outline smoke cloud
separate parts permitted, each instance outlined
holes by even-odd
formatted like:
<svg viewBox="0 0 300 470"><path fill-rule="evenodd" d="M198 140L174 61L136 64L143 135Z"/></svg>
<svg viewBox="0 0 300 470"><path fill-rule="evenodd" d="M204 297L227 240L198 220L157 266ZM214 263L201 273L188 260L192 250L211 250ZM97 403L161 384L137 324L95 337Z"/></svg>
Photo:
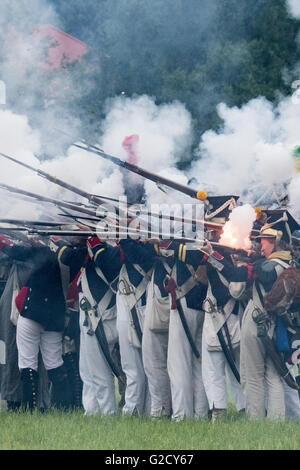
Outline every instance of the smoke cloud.
<svg viewBox="0 0 300 470"><path fill-rule="evenodd" d="M194 164L192 173L198 180L201 188L211 190L217 194L233 194L240 195L240 202L255 204L277 203L279 198L289 191L294 202L298 199L295 189L296 185L294 181L297 175L292 153L295 146L299 144L299 138L298 125L300 117L300 106L290 97L282 99L276 107L264 98L260 97L251 101L240 108L235 107L230 108L224 104L218 105L218 112L223 121L222 127L217 131L207 131L203 136L198 148L198 154L201 158Z"/></svg>
<svg viewBox="0 0 300 470"><path fill-rule="evenodd" d="M251 232L254 222L256 218L256 213L252 206L246 203L245 205L234 208L230 214L228 222L226 222L221 236L219 241L222 244L236 248L247 250L251 249L251 242L249 236Z"/></svg>
<svg viewBox="0 0 300 470"><path fill-rule="evenodd" d="M297 18L295 19L300 19L300 1L298 0L286 0L287 2L287 8L292 17Z"/></svg>
<svg viewBox="0 0 300 470"><path fill-rule="evenodd" d="M180 159L182 155L189 151L192 141L192 120L190 114L182 103L175 102L158 106L153 98L145 95L133 98L119 97L108 101L106 118L101 125L101 134L100 145L106 152L125 160L127 156L122 144L125 137L132 134L139 134L137 149L138 165L148 170L159 174L175 181L187 184L187 177L176 168L176 164ZM144 182L147 199L147 203L167 202L168 197L159 190L154 183L139 177L139 181ZM174 193L170 197L174 203Z"/></svg>

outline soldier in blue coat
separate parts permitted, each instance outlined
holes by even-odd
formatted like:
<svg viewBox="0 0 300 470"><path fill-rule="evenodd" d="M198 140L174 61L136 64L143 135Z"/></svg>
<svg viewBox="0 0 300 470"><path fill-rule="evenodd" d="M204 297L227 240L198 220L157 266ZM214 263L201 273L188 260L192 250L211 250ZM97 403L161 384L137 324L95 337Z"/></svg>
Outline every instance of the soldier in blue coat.
<svg viewBox="0 0 300 470"><path fill-rule="evenodd" d="M261 243L261 257L254 262L250 262L238 267L233 265L224 257L219 257L221 275L229 282L238 283L250 283L252 294L243 315L241 327L241 380L245 397L247 414L252 418L284 419L290 403L293 399L295 410L294 415L299 414L299 400L295 400L290 391L286 392L284 382L275 366L271 355L267 352L265 344L261 338L265 335L273 339L275 345L278 340L278 317L271 315L267 315L264 306L264 294L270 291L280 273L294 263L291 252L291 234L299 226L286 210L275 210L266 212L266 222L261 228L257 238Z"/></svg>
<svg viewBox="0 0 300 470"><path fill-rule="evenodd" d="M157 254L152 244L127 238L120 240L120 245L123 258L123 263L119 277L119 285L117 295L117 325L119 337L120 351L122 367L126 376L126 381L125 404L123 410L123 414L137 415L150 414L150 399L143 361L142 352L143 330L147 288L151 278L153 267Z"/></svg>
<svg viewBox="0 0 300 470"><path fill-rule="evenodd" d="M38 392L38 354L40 349L44 364L53 387L53 401L56 406L67 408L70 404L70 390L66 372L63 364L62 353L62 336L66 307L62 286L61 274L56 257L47 246L34 243L30 246L13 245L9 240L0 236L0 249L12 259L31 263L26 284L21 289L16 299L16 303L20 314L18 319L16 337L18 352L18 364L21 374L24 406L32 410L37 406Z"/></svg>
<svg viewBox="0 0 300 470"><path fill-rule="evenodd" d="M117 413L115 385L113 374L114 362L112 358L112 352L118 340L116 324L116 293L117 283L122 261L121 262L120 248L103 243L98 237L90 237L79 245L72 245L64 241L56 241L56 255L61 264L69 267L72 273L71 278L78 273L77 278L80 315L79 319L80 333L79 364L80 375L83 382L82 401L86 415L96 414L107 415Z"/></svg>

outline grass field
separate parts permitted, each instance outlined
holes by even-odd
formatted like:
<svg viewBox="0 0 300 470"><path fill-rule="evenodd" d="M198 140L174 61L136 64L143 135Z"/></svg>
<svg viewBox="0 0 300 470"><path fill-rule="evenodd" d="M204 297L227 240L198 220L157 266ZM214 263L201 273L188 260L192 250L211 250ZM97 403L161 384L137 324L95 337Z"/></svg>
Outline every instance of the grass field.
<svg viewBox="0 0 300 470"><path fill-rule="evenodd" d="M291 421L283 422L250 421L237 414L234 409L230 408L225 418L220 422L213 424L208 420L200 421L193 421L187 420L177 423L165 419L153 421L147 418L124 417L118 416L102 418L98 416L84 416L82 412L63 413L58 411L52 411L44 414L38 413L27 413L19 414L12 412L0 412L0 450L296 450L300 449L300 423Z"/></svg>

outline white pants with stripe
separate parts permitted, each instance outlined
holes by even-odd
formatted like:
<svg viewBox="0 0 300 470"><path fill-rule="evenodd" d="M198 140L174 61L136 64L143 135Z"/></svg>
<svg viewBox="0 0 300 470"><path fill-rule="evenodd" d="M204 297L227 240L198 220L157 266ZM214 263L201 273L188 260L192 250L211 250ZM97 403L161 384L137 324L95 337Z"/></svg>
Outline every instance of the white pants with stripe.
<svg viewBox="0 0 300 470"><path fill-rule="evenodd" d="M18 363L19 369L31 368L36 371L38 370L38 354L40 349L46 371L52 369L59 367L63 364L62 353L62 332L46 331L42 325L19 314L16 331L16 340L18 352Z"/></svg>

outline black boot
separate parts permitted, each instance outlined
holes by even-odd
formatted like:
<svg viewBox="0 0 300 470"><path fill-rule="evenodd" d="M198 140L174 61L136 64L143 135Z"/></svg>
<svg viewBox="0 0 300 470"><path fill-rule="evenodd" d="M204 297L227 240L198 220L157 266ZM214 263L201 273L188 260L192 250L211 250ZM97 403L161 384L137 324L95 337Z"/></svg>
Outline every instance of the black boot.
<svg viewBox="0 0 300 470"><path fill-rule="evenodd" d="M11 411L16 412L20 411L21 406L21 402L7 400L7 411Z"/></svg>
<svg viewBox="0 0 300 470"><path fill-rule="evenodd" d="M22 407L24 410L28 410L32 411L37 408L38 404L38 372L30 368L21 369L21 376L23 396L22 401Z"/></svg>
<svg viewBox="0 0 300 470"><path fill-rule="evenodd" d="M66 369L71 389L72 397L72 406L75 408L82 408L82 390L83 384L79 372L79 361L78 354L71 352L63 355L64 364Z"/></svg>
<svg viewBox="0 0 300 470"><path fill-rule="evenodd" d="M48 370L48 376L52 384L51 403L52 401L53 406L59 409L66 411L72 407L72 395L67 373L64 365L53 369Z"/></svg>

